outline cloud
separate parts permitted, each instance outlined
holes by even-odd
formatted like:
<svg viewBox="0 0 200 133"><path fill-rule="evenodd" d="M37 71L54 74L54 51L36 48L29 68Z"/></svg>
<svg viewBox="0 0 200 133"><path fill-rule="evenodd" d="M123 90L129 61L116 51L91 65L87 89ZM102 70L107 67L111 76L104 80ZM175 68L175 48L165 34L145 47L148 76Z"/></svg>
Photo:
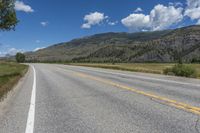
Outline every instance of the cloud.
<svg viewBox="0 0 200 133"><path fill-rule="evenodd" d="M46 48L44 47L37 47L39 48L35 48L33 51L35 52L39 50Z"/></svg>
<svg viewBox="0 0 200 133"><path fill-rule="evenodd" d="M174 2L176 3L170 2L169 1L169 5L172 6L178 7L183 6L183 3L179 2Z"/></svg>
<svg viewBox="0 0 200 133"><path fill-rule="evenodd" d="M200 5L200 0L187 0L187 7L190 8L196 8L194 7L198 8Z"/></svg>
<svg viewBox="0 0 200 133"><path fill-rule="evenodd" d="M114 26L115 25L119 22L117 21L115 21L111 22L113 21L108 21L108 25Z"/></svg>
<svg viewBox="0 0 200 133"><path fill-rule="evenodd" d="M183 9L182 7L166 6L159 4L152 9L149 15L147 15L139 13L135 13L131 14L125 18L121 20L122 24L131 30L136 31L144 31L149 30L153 31L166 29L167 28L173 25L178 23L178 22L182 21L183 17L182 11L183 13Z"/></svg>
<svg viewBox="0 0 200 133"><path fill-rule="evenodd" d="M200 25L200 18L196 24L199 25Z"/></svg>
<svg viewBox="0 0 200 133"><path fill-rule="evenodd" d="M45 27L50 23L48 21L44 21L39 23L44 27Z"/></svg>
<svg viewBox="0 0 200 133"><path fill-rule="evenodd" d="M10 55L14 55L19 52L23 52L22 53L25 51L21 49L11 48L9 50L8 48L7 54Z"/></svg>
<svg viewBox="0 0 200 133"><path fill-rule="evenodd" d="M22 49L18 49L11 47L8 45L0 44L0 57L11 56L15 55L16 53L21 52L23 53L25 51Z"/></svg>
<svg viewBox="0 0 200 133"><path fill-rule="evenodd" d="M184 15L189 17L191 20L197 20L198 21L197 24L199 24L200 20L200 0L187 0L187 5Z"/></svg>
<svg viewBox="0 0 200 133"><path fill-rule="evenodd" d="M21 1L16 1L15 4L15 10L20 11L26 12L27 13L34 12L34 11L31 6L25 4Z"/></svg>
<svg viewBox="0 0 200 133"><path fill-rule="evenodd" d="M200 7L198 8L188 9L185 11L185 15L186 15L192 19L192 20L199 19L200 17Z"/></svg>
<svg viewBox="0 0 200 133"><path fill-rule="evenodd" d="M128 28L135 31L138 31L148 28L150 24L150 19L149 15L139 14L130 14L129 16L121 20L122 24Z"/></svg>
<svg viewBox="0 0 200 133"><path fill-rule="evenodd" d="M158 4L160 5L155 6L153 10L152 10L150 14L151 28L153 30L160 30L165 29L173 25L173 24L177 24L178 22L182 21L183 17L182 13L183 9L184 8L180 7L177 8L173 6L168 6L168 7Z"/></svg>
<svg viewBox="0 0 200 133"><path fill-rule="evenodd" d="M141 9L143 8L137 7L139 8L135 9L134 13L135 11L135 13L144 11Z"/></svg>
<svg viewBox="0 0 200 133"><path fill-rule="evenodd" d="M105 16L104 13L97 12L93 12L93 13L88 14L84 16L84 21L87 23L82 24L82 26L81 27L85 29L90 29L91 27L92 26L97 25L104 21L104 20L108 18L108 16Z"/></svg>

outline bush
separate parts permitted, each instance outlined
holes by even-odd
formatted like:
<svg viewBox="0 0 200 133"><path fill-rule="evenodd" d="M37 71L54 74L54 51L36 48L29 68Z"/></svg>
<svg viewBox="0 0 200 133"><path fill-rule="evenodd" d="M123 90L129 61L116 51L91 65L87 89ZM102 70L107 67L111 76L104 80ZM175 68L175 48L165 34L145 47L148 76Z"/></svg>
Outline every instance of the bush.
<svg viewBox="0 0 200 133"><path fill-rule="evenodd" d="M193 78L197 77L197 73L196 69L190 66L181 64L178 64L176 65L171 68L167 68L162 72L165 74L169 75L173 75L187 77L195 77Z"/></svg>
<svg viewBox="0 0 200 133"><path fill-rule="evenodd" d="M16 56L16 60L18 63L22 63L25 62L25 55L21 53L17 53Z"/></svg>

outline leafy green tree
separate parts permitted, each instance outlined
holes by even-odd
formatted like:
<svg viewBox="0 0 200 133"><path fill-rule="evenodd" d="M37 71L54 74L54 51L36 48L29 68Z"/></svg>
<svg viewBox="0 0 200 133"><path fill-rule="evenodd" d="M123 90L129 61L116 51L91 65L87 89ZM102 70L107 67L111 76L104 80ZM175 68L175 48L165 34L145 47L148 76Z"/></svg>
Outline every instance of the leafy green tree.
<svg viewBox="0 0 200 133"><path fill-rule="evenodd" d="M22 53L17 53L16 56L16 60L18 63L22 63L25 62L25 55Z"/></svg>
<svg viewBox="0 0 200 133"><path fill-rule="evenodd" d="M15 9L14 8L15 0L0 0L0 30L12 30L13 28L13 31L15 27L18 22L16 15Z"/></svg>

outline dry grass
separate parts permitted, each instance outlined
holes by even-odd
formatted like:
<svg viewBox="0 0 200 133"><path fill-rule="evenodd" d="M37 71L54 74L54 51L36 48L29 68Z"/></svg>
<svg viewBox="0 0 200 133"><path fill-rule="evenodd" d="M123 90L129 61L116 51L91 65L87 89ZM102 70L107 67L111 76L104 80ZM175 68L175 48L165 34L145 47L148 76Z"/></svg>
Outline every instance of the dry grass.
<svg viewBox="0 0 200 133"><path fill-rule="evenodd" d="M28 70L28 66L27 65L19 64L11 62L0 62L0 99L8 92L12 89L12 88L17 82L26 72Z"/></svg>
<svg viewBox="0 0 200 133"><path fill-rule="evenodd" d="M159 74L163 74L163 70L167 68L169 68L175 65L176 64L170 63L118 63L114 64L104 63L71 63L71 65L85 66L90 67L94 67L110 69L121 70L130 71L139 72L152 73ZM198 73L198 78L200 78L200 64L186 64L191 66L195 68L196 68L196 69Z"/></svg>

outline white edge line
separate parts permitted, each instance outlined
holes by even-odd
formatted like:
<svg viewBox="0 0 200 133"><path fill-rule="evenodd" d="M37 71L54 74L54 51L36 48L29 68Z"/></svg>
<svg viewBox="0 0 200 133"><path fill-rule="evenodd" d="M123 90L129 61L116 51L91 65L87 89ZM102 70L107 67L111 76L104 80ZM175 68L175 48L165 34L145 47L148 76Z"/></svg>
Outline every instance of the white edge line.
<svg viewBox="0 0 200 133"><path fill-rule="evenodd" d="M35 113L35 106L36 92L36 74L34 66L31 66L33 70L33 82L32 91L30 105L28 115L26 126L26 130L25 133L33 133L34 129L34 125Z"/></svg>

